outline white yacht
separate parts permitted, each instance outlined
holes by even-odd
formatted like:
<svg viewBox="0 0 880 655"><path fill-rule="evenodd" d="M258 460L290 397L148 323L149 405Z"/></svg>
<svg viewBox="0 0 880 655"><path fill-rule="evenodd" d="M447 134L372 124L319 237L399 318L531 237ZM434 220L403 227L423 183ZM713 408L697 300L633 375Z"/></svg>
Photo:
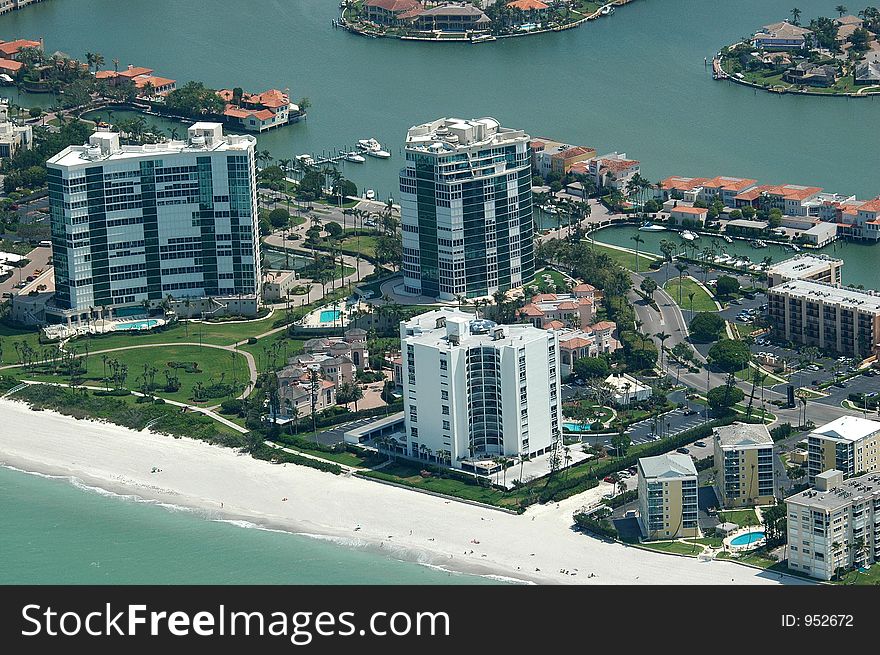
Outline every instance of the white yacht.
<svg viewBox="0 0 880 655"><path fill-rule="evenodd" d="M604 6L600 9L600 13L602 16L606 16L614 13L614 7L609 4Z"/></svg>
<svg viewBox="0 0 880 655"><path fill-rule="evenodd" d="M637 229L640 231L654 232L665 231L667 227L651 223L646 223Z"/></svg>
<svg viewBox="0 0 880 655"><path fill-rule="evenodd" d="M695 233L688 230L684 230L686 231L681 232L681 237L685 240L691 242L696 240L700 236Z"/></svg>
<svg viewBox="0 0 880 655"><path fill-rule="evenodd" d="M355 163L363 163L366 161L364 157L356 152L352 151L345 154L343 158L347 161Z"/></svg>
<svg viewBox="0 0 880 655"><path fill-rule="evenodd" d="M367 155L377 158L386 159L391 157L391 153L385 150L383 150L381 145L376 139L371 138L369 139L363 139L358 141L357 145L358 149L365 153Z"/></svg>

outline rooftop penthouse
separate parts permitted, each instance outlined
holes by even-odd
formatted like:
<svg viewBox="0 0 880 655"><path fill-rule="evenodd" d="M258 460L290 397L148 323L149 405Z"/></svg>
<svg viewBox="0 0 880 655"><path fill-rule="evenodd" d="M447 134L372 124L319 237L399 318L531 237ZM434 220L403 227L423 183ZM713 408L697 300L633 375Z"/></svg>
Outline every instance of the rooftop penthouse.
<svg viewBox="0 0 880 655"><path fill-rule="evenodd" d="M499 147L529 142L529 136L522 130L501 127L497 119L487 117L478 119L443 118L427 123L411 127L407 132L405 145L407 150L441 154L445 152L475 148Z"/></svg>
<svg viewBox="0 0 880 655"><path fill-rule="evenodd" d="M70 146L48 160L47 164L65 167L92 165L96 162L104 163L143 158L154 158L168 155L202 151L214 152L233 151L241 151L245 153L256 144L253 136L224 134L220 123L198 122L189 127L187 140L168 141L155 144L131 145L120 145L119 133L100 130L91 135L87 146Z"/></svg>
<svg viewBox="0 0 880 655"><path fill-rule="evenodd" d="M449 350L456 347L469 348L484 345L490 345L495 348L507 346L515 347L538 341L545 344L548 340L547 331L525 324L499 325L490 320L476 319L471 314L449 309L441 309L427 312L417 316L405 323L403 336L408 344L423 344L443 350Z"/></svg>

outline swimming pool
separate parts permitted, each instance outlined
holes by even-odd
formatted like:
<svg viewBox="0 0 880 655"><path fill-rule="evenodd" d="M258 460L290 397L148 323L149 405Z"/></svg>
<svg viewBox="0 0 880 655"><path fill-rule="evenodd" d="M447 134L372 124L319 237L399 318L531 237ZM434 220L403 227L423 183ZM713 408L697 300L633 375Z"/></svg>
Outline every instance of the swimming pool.
<svg viewBox="0 0 880 655"><path fill-rule="evenodd" d="M159 324L158 320L150 319L148 320L136 321L124 323L120 323L115 326L116 331L126 331L150 329Z"/></svg>
<svg viewBox="0 0 880 655"><path fill-rule="evenodd" d="M730 543L731 546L746 546L757 542L765 537L765 531L754 531L739 535L733 538Z"/></svg>
<svg viewBox="0 0 880 655"><path fill-rule="evenodd" d="M338 310L322 310L319 315L319 319L322 323L326 323L333 322L339 319L341 312Z"/></svg>
<svg viewBox="0 0 880 655"><path fill-rule="evenodd" d="M571 432L585 432L590 431L590 425L588 424L583 426L579 423L567 422L563 422L563 428Z"/></svg>

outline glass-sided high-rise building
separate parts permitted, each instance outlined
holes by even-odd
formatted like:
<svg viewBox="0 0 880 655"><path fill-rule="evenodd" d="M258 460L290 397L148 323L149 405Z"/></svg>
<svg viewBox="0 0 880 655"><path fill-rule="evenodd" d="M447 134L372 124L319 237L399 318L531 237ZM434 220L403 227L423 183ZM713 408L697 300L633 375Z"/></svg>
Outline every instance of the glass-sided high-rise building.
<svg viewBox="0 0 880 655"><path fill-rule="evenodd" d="M254 154L256 139L251 136L224 135L220 123L196 123L188 129L187 140L135 146L120 146L119 134L98 130L85 146L70 146L47 161L55 279L54 320L64 320L98 308L118 310L126 306L156 305L166 297L185 298L255 296L261 287Z"/></svg>
<svg viewBox="0 0 880 655"><path fill-rule="evenodd" d="M404 288L407 293L451 300L457 296L480 297L520 286L534 276L533 226L529 137L524 131L504 128L493 118L470 120L444 118L410 128L406 140L406 165L400 176L400 196L403 249Z"/></svg>

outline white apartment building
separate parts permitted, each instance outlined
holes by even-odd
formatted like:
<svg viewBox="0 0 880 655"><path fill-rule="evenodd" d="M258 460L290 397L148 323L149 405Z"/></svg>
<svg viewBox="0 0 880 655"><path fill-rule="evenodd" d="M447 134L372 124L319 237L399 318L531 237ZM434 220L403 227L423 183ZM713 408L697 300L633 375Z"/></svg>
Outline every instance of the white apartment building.
<svg viewBox="0 0 880 655"><path fill-rule="evenodd" d="M406 454L472 471L477 470L473 462L498 456L543 455L561 443L561 398L557 334L551 330L542 330L529 325L498 325L452 308L426 312L400 324Z"/></svg>
<svg viewBox="0 0 880 655"><path fill-rule="evenodd" d="M869 356L880 340L880 296L872 292L838 287L833 285L809 280L793 280L770 287L767 292L769 323L776 334L780 337L798 344L813 345L835 351L845 355Z"/></svg>
<svg viewBox="0 0 880 655"><path fill-rule="evenodd" d="M831 580L840 568L846 569L874 564L880 554L880 475L872 473L845 480L841 471L831 470L817 476L815 488L804 491L786 499L787 519L788 568L824 580Z"/></svg>
<svg viewBox="0 0 880 655"><path fill-rule="evenodd" d="M533 227L529 137L524 131L504 128L493 118L470 120L444 118L410 128L405 139L406 167L400 171L400 196L403 256L402 268L405 293L452 300L457 296L481 297L520 286L534 276Z"/></svg>
<svg viewBox="0 0 880 655"><path fill-rule="evenodd" d="M860 474L880 471L880 423L857 416L843 416L817 428L808 435L808 467L809 482L813 483L819 474L829 470L839 470L846 478Z"/></svg>
<svg viewBox="0 0 880 655"><path fill-rule="evenodd" d="M121 146L118 134L100 130L92 135L87 146L70 146L47 161L56 290L56 321L77 320L92 308L109 308L114 315L126 315L167 298L214 298L259 296L261 283L254 153L256 139L251 136L224 135L221 124L201 122L189 127L187 140L140 146Z"/></svg>

